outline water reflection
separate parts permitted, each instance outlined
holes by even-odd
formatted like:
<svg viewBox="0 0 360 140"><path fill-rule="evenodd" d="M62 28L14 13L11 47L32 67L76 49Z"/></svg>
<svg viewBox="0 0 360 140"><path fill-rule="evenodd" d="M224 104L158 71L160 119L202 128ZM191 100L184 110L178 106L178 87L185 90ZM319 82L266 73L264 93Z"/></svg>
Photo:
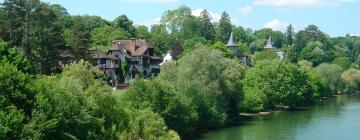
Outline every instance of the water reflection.
<svg viewBox="0 0 360 140"><path fill-rule="evenodd" d="M259 117L241 124L237 127L227 128L214 132L206 134L200 139L207 140L294 140L320 140L324 139L328 140L349 139L360 139L360 133L356 133L360 128L360 95L346 95L335 98L331 98L320 104L319 104L308 110L291 112L277 112L269 116Z"/></svg>

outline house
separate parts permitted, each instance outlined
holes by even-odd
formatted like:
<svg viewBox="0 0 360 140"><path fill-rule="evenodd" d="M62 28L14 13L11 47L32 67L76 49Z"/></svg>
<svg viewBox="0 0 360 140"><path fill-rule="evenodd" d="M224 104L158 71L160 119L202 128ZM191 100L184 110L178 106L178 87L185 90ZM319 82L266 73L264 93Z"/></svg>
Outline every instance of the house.
<svg viewBox="0 0 360 140"><path fill-rule="evenodd" d="M162 61L162 58L155 55L154 52L154 48L148 44L145 40L138 40L134 38L127 40L118 40L112 41L111 48L108 50L107 55L117 59L119 64L123 64L127 63L130 67L130 72L131 78L134 78L136 74L140 74L146 77L151 75L155 72L159 71L160 67L159 65Z"/></svg>
<svg viewBox="0 0 360 140"><path fill-rule="evenodd" d="M148 44L145 40L138 40L134 38L127 40L118 40L112 41L111 47L107 51L103 52L95 48L91 48L86 50L86 54L90 56L90 58L88 58L92 64L102 70L105 74L108 82L115 86L119 83L122 76L130 82L134 77L135 79L135 75L139 74L145 77L153 76L155 73L160 73L160 63L162 62L162 58L155 55L154 52L154 48ZM75 55L70 50L72 49L65 49L60 52L59 61L59 65L68 64L73 63L76 59ZM123 69L128 71L123 71L122 66L126 66L129 68Z"/></svg>

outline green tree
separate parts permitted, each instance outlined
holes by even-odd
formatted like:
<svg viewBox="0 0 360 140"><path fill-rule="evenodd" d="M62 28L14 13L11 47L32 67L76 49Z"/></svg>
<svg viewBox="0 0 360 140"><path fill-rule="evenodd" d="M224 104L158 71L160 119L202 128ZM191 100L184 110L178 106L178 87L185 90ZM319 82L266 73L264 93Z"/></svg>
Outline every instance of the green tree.
<svg viewBox="0 0 360 140"><path fill-rule="evenodd" d="M317 67L316 68L317 73L319 74L321 78L324 82L326 87L326 92L328 92L330 94L336 94L341 91L342 87L343 87L343 83L341 79L341 75L343 71L343 69L339 66L335 64L329 64L323 63L325 64L321 64Z"/></svg>
<svg viewBox="0 0 360 140"><path fill-rule="evenodd" d="M133 21L132 21L129 19L128 18L126 15L120 15L122 16L118 16L113 22L113 23L115 26L115 27L123 29L129 33L130 33L131 36L129 37L136 37L136 29L134 25L133 26Z"/></svg>
<svg viewBox="0 0 360 140"><path fill-rule="evenodd" d="M111 42L115 40L128 39L130 35L130 34L125 31L125 30L117 28L110 26L105 26L98 28L94 29L91 33L92 46L98 48L103 51L107 51L111 45Z"/></svg>
<svg viewBox="0 0 360 140"><path fill-rule="evenodd" d="M347 85L348 90L355 92L359 92L360 90L360 70L355 69L351 68L345 71L341 74L341 77Z"/></svg>
<svg viewBox="0 0 360 140"><path fill-rule="evenodd" d="M349 59L346 57L338 57L334 59L332 63L340 66L345 70L350 68L351 63Z"/></svg>
<svg viewBox="0 0 360 140"><path fill-rule="evenodd" d="M210 48L217 49L223 52L227 58L232 58L235 56L231 53L233 52L230 52L228 48L227 48L225 44L219 41L217 41L214 45L210 46L212 47Z"/></svg>
<svg viewBox="0 0 360 140"><path fill-rule="evenodd" d="M169 35L167 31L165 26L160 24L161 25L152 25L150 35L151 36L150 41L151 45L154 47L155 53L155 54L160 55L165 54L169 49L169 47L167 45L167 41L169 37L168 37Z"/></svg>
<svg viewBox="0 0 360 140"><path fill-rule="evenodd" d="M329 37L320 30L319 30L317 26L313 25L310 25L306 27L305 30L302 30L297 33L295 37L296 38L295 42L294 42L297 47L297 51L301 51L302 47L303 48L310 42L318 41L325 45L324 46L323 50L325 51L329 50L331 46L330 42Z"/></svg>
<svg viewBox="0 0 360 140"><path fill-rule="evenodd" d="M27 58L23 55L17 52L16 49L8 47L10 46L6 43L0 40L0 63L10 63L15 66L16 66L17 69L25 73L32 73L32 68L30 63Z"/></svg>
<svg viewBox="0 0 360 140"><path fill-rule="evenodd" d="M325 90L325 84L321 77L320 76L313 67L313 63L310 62L306 60L301 60L303 61L299 61L298 64L300 67L302 69L306 71L310 77L312 84L313 89L312 87L314 93L313 93L315 98L319 98L324 96L328 94Z"/></svg>
<svg viewBox="0 0 360 140"><path fill-rule="evenodd" d="M9 63L5 62L0 62L0 88L2 89L0 92L0 121L1 125L0 130L0 139L20 139L21 134L23 130L23 127L27 120L27 117L31 115L33 104L33 100L35 95L31 88L32 78L27 74L25 74L17 69L16 67Z"/></svg>
<svg viewBox="0 0 360 140"><path fill-rule="evenodd" d="M286 44L288 45L292 45L293 43L294 38L295 34L293 26L290 24L287 28L287 30L285 34L286 38Z"/></svg>
<svg viewBox="0 0 360 140"><path fill-rule="evenodd" d="M196 122L198 118L197 114L193 105L188 99L177 94L173 87L157 79L149 81L145 81L140 79L137 79L129 90L130 91L126 92L122 100L128 103L131 108L141 109L146 108L151 108L151 110L159 114L163 119L164 117L165 122L169 128L177 132L182 135L187 133L194 128Z"/></svg>
<svg viewBox="0 0 360 140"><path fill-rule="evenodd" d="M254 36L252 34L252 30L250 29L245 29L244 27L240 26L233 26L233 31L235 38L236 40L237 38L237 42L239 42L244 43L248 45L252 42L253 42L254 38Z"/></svg>
<svg viewBox="0 0 360 140"><path fill-rule="evenodd" d="M150 39L150 35L149 31L147 27L143 25L139 25L141 26L137 26L136 29L136 35L138 39L143 39L148 40Z"/></svg>
<svg viewBox="0 0 360 140"><path fill-rule="evenodd" d="M267 100L264 104L266 109L271 108L277 105L286 105L292 108L298 105L312 103L312 91L311 82L309 76L305 72L301 71L298 67L293 64L289 63L284 63L278 60L274 60L270 61L265 59L265 61L259 62L252 68L246 71L244 82L244 88L248 88L252 91L258 91L253 94L261 94L259 95L252 95L262 97L261 93L265 94Z"/></svg>
<svg viewBox="0 0 360 140"><path fill-rule="evenodd" d="M232 27L230 17L227 12L223 12L221 16L221 19L220 19L218 27L216 33L216 40L219 41L224 42L222 43L227 43L228 40L232 31Z"/></svg>
<svg viewBox="0 0 360 140"><path fill-rule="evenodd" d="M279 59L279 56L272 50L266 50L259 52L255 52L254 56L253 54L253 59L254 63L255 63L265 60L272 60Z"/></svg>
<svg viewBox="0 0 360 140"><path fill-rule="evenodd" d="M184 6L180 6L178 9L170 10L166 11L161 18L161 24L165 25L168 30L170 31L173 36L175 36L175 39L181 40L183 38L180 38L180 33L182 30L184 26L184 23L186 19L192 16L192 13L190 8L183 5Z"/></svg>
<svg viewBox="0 0 360 140"><path fill-rule="evenodd" d="M21 48L26 56L30 61L37 72L45 74L49 74L53 71L58 67L57 62L58 53L58 49L64 45L64 40L60 37L62 33L62 27L58 19L57 15L49 5L41 2L37 0L32 1L28 1L6 0L0 10L0 15L4 20L0 23L2 25L0 30L5 30L8 32L3 32L3 39L8 42L11 47Z"/></svg>
<svg viewBox="0 0 360 140"><path fill-rule="evenodd" d="M201 27L200 32L201 32L201 36L210 41L213 42L215 41L215 37L216 33L214 28L211 22L212 19L210 14L205 8L200 14Z"/></svg>
<svg viewBox="0 0 360 140"><path fill-rule="evenodd" d="M224 124L228 117L232 116L237 113L239 109L238 106L242 96L242 87L240 81L243 76L244 68L238 61L225 58L222 52L200 46L195 49L181 58L177 62L177 66L175 66L170 63L169 66L165 65L160 74L160 79L165 82L173 85L178 94L188 97L191 102L195 104L196 111L199 117L199 119L196 128L211 128L218 127Z"/></svg>
<svg viewBox="0 0 360 140"><path fill-rule="evenodd" d="M282 48L284 43L285 43L285 37L282 32L278 31L273 31L272 29L268 28L263 28L265 29L261 29L254 32L253 35L254 35L256 39L263 39L267 40L270 36L271 35L274 47L278 48ZM263 45L262 47L264 47Z"/></svg>
<svg viewBox="0 0 360 140"><path fill-rule="evenodd" d="M258 39L254 41L249 45L249 47L250 53L253 54L257 51L261 51L263 50L267 40L265 39Z"/></svg>
<svg viewBox="0 0 360 140"><path fill-rule="evenodd" d="M311 62L316 66L324 62L327 62L326 54L323 49L324 47L322 43L317 41L318 42L310 42L306 47L301 50L300 59L302 59L307 60Z"/></svg>

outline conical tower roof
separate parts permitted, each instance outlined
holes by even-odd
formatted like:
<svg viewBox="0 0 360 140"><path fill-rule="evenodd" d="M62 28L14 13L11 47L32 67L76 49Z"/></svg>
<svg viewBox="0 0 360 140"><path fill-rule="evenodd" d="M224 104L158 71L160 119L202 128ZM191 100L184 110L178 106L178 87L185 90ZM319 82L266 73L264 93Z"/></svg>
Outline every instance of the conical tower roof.
<svg viewBox="0 0 360 140"><path fill-rule="evenodd" d="M237 47L237 45L234 38L233 33L232 31L228 42L226 46L229 47Z"/></svg>
<svg viewBox="0 0 360 140"><path fill-rule="evenodd" d="M270 49L274 48L272 44L272 39L271 34L268 39L267 44L263 47L266 49Z"/></svg>

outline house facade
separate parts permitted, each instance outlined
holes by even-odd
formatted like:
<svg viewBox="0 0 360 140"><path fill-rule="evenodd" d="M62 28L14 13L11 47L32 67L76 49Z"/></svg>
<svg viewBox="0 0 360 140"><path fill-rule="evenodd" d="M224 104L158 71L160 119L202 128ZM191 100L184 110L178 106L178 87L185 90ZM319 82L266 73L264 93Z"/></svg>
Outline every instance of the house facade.
<svg viewBox="0 0 360 140"><path fill-rule="evenodd" d="M145 40L141 40L132 39L128 40L118 40L112 41L112 44L110 49L108 50L107 55L117 59L118 60L120 64L128 63L130 66L131 76L134 77L134 72L135 70L136 74L140 74L146 77L147 76L151 76L151 74L155 72L153 71L158 71L160 68L159 64L162 62L162 58L155 55L154 52L154 48L149 45Z"/></svg>

